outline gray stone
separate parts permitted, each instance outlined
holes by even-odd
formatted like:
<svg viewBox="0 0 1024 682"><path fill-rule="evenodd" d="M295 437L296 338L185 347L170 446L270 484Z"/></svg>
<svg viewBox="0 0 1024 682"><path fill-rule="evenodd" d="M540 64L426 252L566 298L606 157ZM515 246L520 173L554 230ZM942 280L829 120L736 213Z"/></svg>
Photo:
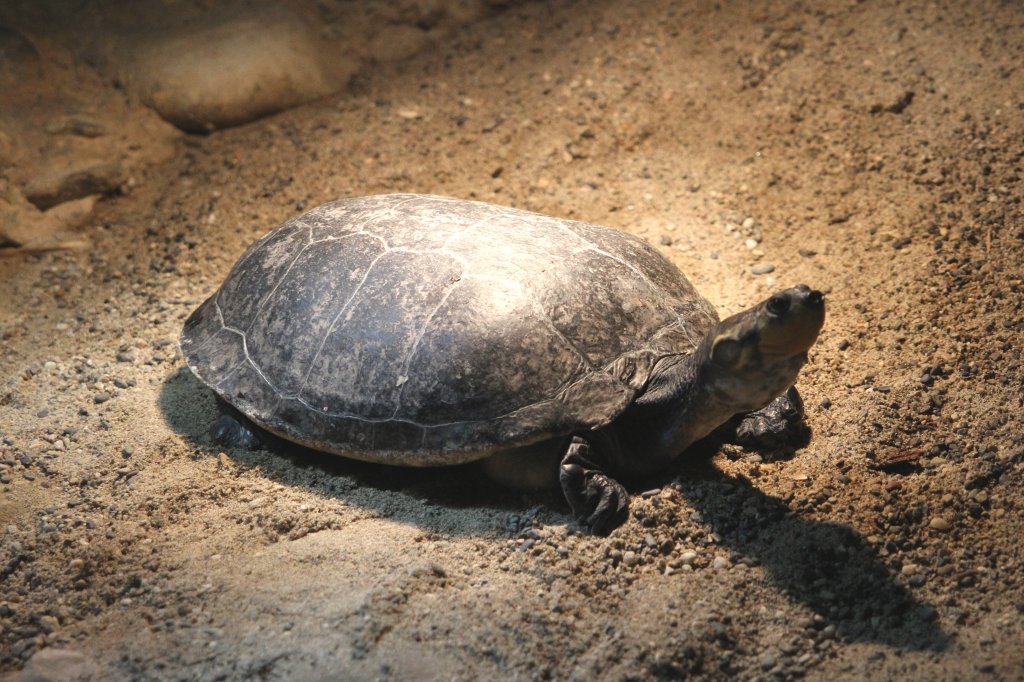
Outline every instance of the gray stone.
<svg viewBox="0 0 1024 682"><path fill-rule="evenodd" d="M99 672L97 665L89 658L80 652L70 649L44 648L33 655L26 664L22 672L20 682L74 682L78 680L87 680L96 679Z"/></svg>
<svg viewBox="0 0 1024 682"><path fill-rule="evenodd" d="M123 82L164 118L181 129L192 132L203 132L240 124L328 95L339 89L356 70L356 62L331 45L323 42L311 28L289 11L280 8L246 11L205 18L201 24L166 27L152 34L137 35L125 42L115 60Z"/></svg>

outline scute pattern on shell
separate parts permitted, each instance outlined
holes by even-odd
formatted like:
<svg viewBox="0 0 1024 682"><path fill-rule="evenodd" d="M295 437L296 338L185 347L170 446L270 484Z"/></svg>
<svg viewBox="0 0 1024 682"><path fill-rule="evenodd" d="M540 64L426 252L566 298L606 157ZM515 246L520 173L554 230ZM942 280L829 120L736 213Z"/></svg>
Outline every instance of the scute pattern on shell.
<svg viewBox="0 0 1024 682"><path fill-rule="evenodd" d="M450 464L486 456L494 451L607 424L623 411L645 384L655 363L664 355L690 353L718 319L713 308L672 264L640 240L616 230L483 203L424 195L381 195L330 202L285 223L256 242L244 253L219 290L188 318L180 344L189 367L214 391L262 427L304 445L365 460L414 465Z"/></svg>

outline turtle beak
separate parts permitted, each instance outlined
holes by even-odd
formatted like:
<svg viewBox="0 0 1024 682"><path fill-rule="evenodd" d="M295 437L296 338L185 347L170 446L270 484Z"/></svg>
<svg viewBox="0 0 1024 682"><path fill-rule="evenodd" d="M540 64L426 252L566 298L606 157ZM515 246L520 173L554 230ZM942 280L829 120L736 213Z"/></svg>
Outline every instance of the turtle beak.
<svg viewBox="0 0 1024 682"><path fill-rule="evenodd" d="M802 284L776 294L771 297L760 306L758 323L760 335L759 348L763 355L779 357L789 357L804 353L813 345L823 325L825 313L824 297L822 293Z"/></svg>

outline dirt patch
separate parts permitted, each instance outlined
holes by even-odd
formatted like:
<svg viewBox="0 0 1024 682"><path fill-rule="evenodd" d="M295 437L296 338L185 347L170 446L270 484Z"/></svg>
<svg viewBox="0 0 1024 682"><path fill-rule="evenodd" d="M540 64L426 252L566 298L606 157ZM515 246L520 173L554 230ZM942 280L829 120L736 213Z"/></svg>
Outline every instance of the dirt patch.
<svg viewBox="0 0 1024 682"><path fill-rule="evenodd" d="M520 5L458 32L414 59L368 71L340 95L251 124L202 137L176 136L171 160L136 172L130 190L96 203L85 250L0 259L3 385L0 389L0 666L13 681L36 651L60 648L78 650L101 679L506 679L722 679L1020 679L1024 489L1021 175L1024 170L1024 15L1014 3L767 3L689 7L670 2ZM799 381L814 434L805 448L772 456L725 448L706 463L695 456L636 490L630 521L605 540L578 534L558 494L524 495L494 487L474 468L394 471L301 451L219 452L204 435L217 410L211 395L184 368L175 345L183 320L219 283L248 242L300 211L336 197L411 190L478 199L619 227L646 238L671 258L724 314L738 310L780 288L802 281L827 291L827 324Z"/></svg>

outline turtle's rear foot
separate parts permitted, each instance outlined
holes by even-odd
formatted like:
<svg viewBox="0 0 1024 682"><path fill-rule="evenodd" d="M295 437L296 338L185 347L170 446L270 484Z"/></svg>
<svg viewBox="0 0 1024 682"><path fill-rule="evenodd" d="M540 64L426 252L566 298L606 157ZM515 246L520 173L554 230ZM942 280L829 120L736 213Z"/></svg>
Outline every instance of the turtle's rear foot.
<svg viewBox="0 0 1024 682"><path fill-rule="evenodd" d="M623 486L603 472L590 458L591 452L589 444L581 438L574 437L561 462L560 483L577 523L587 531L596 535L605 536L625 521L628 515L629 495Z"/></svg>
<svg viewBox="0 0 1024 682"><path fill-rule="evenodd" d="M214 443L226 447L247 449L252 450L259 449L263 443L258 428L239 416L225 412L219 416L210 429L210 435Z"/></svg>
<svg viewBox="0 0 1024 682"><path fill-rule="evenodd" d="M786 446L800 447L807 439L808 429L804 422L804 412L803 403L795 387L790 387L787 391L760 410L743 415L735 422L731 422L734 426L734 432L727 431L722 434L724 440L752 449L774 449Z"/></svg>

